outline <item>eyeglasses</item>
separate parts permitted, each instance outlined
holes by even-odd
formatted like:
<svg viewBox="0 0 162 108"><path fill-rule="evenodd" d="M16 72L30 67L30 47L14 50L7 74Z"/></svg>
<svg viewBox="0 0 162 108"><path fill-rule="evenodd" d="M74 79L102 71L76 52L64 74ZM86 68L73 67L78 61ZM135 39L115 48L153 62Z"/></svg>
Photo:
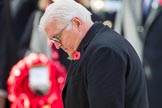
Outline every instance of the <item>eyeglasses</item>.
<svg viewBox="0 0 162 108"><path fill-rule="evenodd" d="M56 42L62 44L62 41L61 43L60 37L63 32L68 26L70 24L67 25L56 35L51 38L51 41Z"/></svg>

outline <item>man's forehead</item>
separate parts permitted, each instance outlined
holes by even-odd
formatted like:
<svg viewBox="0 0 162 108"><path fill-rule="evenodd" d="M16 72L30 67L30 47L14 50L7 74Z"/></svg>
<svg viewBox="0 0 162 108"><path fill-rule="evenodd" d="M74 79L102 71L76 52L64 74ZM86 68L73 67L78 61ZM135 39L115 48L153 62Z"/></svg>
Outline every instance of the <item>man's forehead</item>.
<svg viewBox="0 0 162 108"><path fill-rule="evenodd" d="M46 26L56 25L56 21L52 20L48 20L46 23Z"/></svg>

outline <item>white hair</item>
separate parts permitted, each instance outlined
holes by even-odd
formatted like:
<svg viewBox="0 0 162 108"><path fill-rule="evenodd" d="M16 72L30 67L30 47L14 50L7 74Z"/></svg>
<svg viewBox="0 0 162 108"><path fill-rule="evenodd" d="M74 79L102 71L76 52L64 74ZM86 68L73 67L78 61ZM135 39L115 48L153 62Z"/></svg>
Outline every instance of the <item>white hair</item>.
<svg viewBox="0 0 162 108"><path fill-rule="evenodd" d="M87 21L91 21L91 14L85 7L78 3L73 0L56 0L55 2L49 5L41 19L40 22L39 28L44 30L46 25L49 21L55 21L58 27L59 26L63 26L69 23L72 19L72 18L77 17L86 22Z"/></svg>

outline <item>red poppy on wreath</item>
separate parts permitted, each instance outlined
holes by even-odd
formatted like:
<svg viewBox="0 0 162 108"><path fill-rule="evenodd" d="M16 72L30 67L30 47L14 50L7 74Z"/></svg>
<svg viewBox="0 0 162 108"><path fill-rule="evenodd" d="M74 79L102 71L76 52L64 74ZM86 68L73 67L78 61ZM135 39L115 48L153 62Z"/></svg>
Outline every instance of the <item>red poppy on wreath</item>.
<svg viewBox="0 0 162 108"><path fill-rule="evenodd" d="M66 59L73 60L79 60L81 55L80 56L80 52L76 51L75 50L72 54L72 56L70 56Z"/></svg>

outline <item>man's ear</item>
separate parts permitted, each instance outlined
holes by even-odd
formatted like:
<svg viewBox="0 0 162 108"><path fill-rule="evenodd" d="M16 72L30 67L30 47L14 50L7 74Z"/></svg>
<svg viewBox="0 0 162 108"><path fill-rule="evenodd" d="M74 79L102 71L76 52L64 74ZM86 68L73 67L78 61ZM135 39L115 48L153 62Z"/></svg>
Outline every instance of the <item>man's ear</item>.
<svg viewBox="0 0 162 108"><path fill-rule="evenodd" d="M80 18L76 17L75 16L72 20L73 25L80 31L82 26L82 20L81 22Z"/></svg>

